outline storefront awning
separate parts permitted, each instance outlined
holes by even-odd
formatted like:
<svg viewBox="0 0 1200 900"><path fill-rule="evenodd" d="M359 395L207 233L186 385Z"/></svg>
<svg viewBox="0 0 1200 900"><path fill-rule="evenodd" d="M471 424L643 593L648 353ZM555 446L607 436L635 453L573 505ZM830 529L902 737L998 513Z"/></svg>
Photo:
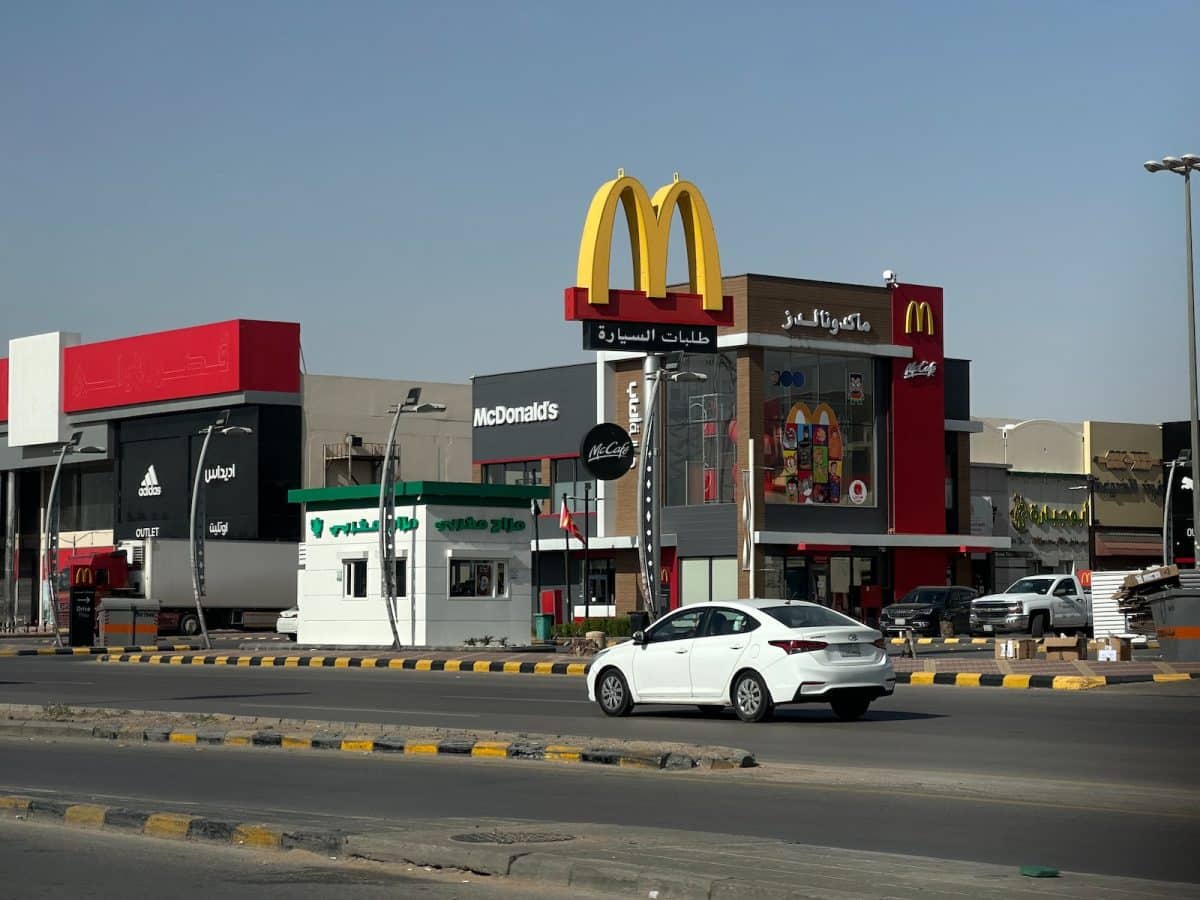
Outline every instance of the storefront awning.
<svg viewBox="0 0 1200 900"><path fill-rule="evenodd" d="M1011 549L1011 539L1007 537L977 535L867 534L821 533L759 531L754 533L754 543L769 545L774 544L789 545L871 547L885 549L941 549L976 553Z"/></svg>

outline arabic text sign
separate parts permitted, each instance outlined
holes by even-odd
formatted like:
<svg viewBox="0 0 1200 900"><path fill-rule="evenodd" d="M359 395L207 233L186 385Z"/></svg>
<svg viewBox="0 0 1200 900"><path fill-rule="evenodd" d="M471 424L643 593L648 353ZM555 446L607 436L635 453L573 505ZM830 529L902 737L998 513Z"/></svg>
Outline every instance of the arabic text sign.
<svg viewBox="0 0 1200 900"><path fill-rule="evenodd" d="M634 352L664 352L717 353L717 330L715 326L687 326L644 323L613 322L583 321L583 349L595 351L604 350L618 350Z"/></svg>
<svg viewBox="0 0 1200 900"><path fill-rule="evenodd" d="M870 333L871 323L859 311L840 317L823 308L814 308L810 317L806 317L803 312L794 314L789 310L785 310L782 328L787 331L796 328L810 328L826 332L835 337L840 333Z"/></svg>

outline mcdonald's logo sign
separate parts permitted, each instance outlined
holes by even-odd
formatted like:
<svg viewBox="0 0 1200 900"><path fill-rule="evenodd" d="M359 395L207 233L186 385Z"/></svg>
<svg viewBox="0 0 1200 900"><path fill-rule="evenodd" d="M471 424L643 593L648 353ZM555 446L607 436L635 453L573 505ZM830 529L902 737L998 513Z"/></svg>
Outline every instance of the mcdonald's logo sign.
<svg viewBox="0 0 1200 900"><path fill-rule="evenodd" d="M905 317L905 334L918 334L923 332L932 337L935 333L932 309L927 301L908 301Z"/></svg>
<svg viewBox="0 0 1200 900"><path fill-rule="evenodd" d="M92 567L80 567L75 570L75 584L80 585L89 586L94 584L94 575Z"/></svg>
<svg viewBox="0 0 1200 900"><path fill-rule="evenodd" d="M585 221L578 258L576 286L566 289L566 320L602 320L687 325L732 325L732 298L723 296L719 252L714 228L706 202L696 185L676 177L651 196L641 182L619 170L616 178L601 185L593 197ZM609 281L612 241L618 203L624 210L631 245L634 291L609 290ZM675 212L679 211L688 257L689 293L668 293L666 288L668 250L671 225Z"/></svg>

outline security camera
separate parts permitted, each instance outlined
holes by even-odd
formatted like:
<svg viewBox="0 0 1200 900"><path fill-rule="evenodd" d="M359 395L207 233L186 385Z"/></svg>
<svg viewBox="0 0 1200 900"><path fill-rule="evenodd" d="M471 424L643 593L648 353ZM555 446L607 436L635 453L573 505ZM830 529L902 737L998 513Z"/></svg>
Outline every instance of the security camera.
<svg viewBox="0 0 1200 900"><path fill-rule="evenodd" d="M894 287L897 282L896 274L893 270L887 269L882 272L882 277L886 287Z"/></svg>

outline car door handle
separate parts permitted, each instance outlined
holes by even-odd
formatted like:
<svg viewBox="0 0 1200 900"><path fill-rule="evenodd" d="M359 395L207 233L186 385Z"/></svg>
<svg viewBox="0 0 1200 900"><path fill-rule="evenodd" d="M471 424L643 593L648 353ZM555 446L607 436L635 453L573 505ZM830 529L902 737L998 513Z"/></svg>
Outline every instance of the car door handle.
<svg viewBox="0 0 1200 900"><path fill-rule="evenodd" d="M738 644L740 645L729 645L728 649L735 650L739 650L744 648L744 645Z"/></svg>
<svg viewBox="0 0 1200 900"><path fill-rule="evenodd" d="M674 650L674 653L679 654L685 654L689 651L688 650L687 648L679 648Z"/></svg>

